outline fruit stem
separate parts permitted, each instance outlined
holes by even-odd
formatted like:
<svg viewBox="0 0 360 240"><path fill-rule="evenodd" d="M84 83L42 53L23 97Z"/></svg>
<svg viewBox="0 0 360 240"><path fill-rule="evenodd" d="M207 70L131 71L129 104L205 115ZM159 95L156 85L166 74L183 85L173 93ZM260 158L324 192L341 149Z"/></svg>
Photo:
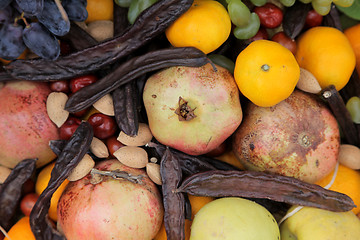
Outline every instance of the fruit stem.
<svg viewBox="0 0 360 240"><path fill-rule="evenodd" d="M265 71L265 72L269 71L270 67L268 64L264 64L261 66L261 70Z"/></svg>
<svg viewBox="0 0 360 240"><path fill-rule="evenodd" d="M135 176L131 174L124 171L117 171L119 170L111 171L103 171L93 168L90 173L91 173L92 176L96 174L104 176L109 176L115 179L125 179L133 183L140 184L142 184L143 175L137 175Z"/></svg>

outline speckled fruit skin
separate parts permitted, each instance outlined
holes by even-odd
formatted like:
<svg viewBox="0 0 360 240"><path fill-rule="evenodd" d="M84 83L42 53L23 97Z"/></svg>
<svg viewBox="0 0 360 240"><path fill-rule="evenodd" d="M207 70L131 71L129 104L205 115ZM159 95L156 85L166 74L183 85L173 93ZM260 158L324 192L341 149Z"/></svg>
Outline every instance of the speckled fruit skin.
<svg viewBox="0 0 360 240"><path fill-rule="evenodd" d="M324 103L320 101L316 95L307 94L296 89L289 98L272 107L259 107L251 103L247 107L244 116L244 120L233 136L233 150L236 156L247 169L277 173L282 175L294 177L310 183L313 183L327 175L334 169L337 159L339 153L340 141L339 129L336 120Z"/></svg>
<svg viewBox="0 0 360 240"><path fill-rule="evenodd" d="M172 67L159 72L151 76L147 81L144 88L143 98L149 122L150 129L155 138L161 143L191 155L199 155L207 153L216 148L234 132L242 121L242 110L239 97L239 91L234 79L230 72L220 66L216 66L217 70L216 72L210 63L198 68L190 67ZM190 120L180 121L178 116L175 112L179 107L179 97L183 98L194 111L196 117Z"/></svg>
<svg viewBox="0 0 360 240"><path fill-rule="evenodd" d="M23 159L30 158L38 158L37 167L40 167L50 162L56 157L49 146L49 141L59 139L59 134L58 129L55 124L51 121L47 114L46 105L47 97L51 91L47 83L37 83L26 81L7 82L0 88L0 164L12 168Z"/></svg>
<svg viewBox="0 0 360 240"><path fill-rule="evenodd" d="M68 240L85 240L136 239L151 240L159 230L163 220L163 212L162 199L158 190L154 183L148 178L144 170L131 168L122 164L117 160L112 159L99 162L94 168L101 170L115 170L124 171L133 175L143 175L142 184L136 184L124 179L114 179L110 177L103 177L101 182L96 183L92 182L94 179L90 174L79 180L68 184L61 197L58 204L58 223Z"/></svg>

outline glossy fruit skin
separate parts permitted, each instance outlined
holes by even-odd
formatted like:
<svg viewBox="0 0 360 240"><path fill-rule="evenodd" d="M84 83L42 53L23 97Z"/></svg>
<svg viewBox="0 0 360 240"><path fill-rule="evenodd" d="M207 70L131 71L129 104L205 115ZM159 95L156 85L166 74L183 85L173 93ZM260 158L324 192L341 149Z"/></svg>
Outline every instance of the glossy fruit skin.
<svg viewBox="0 0 360 240"><path fill-rule="evenodd" d="M219 2L212 0L195 0L189 10L177 19L166 31L166 37L173 46L178 47L186 47L190 46L195 47L207 54L213 51L219 47L226 41L230 34L231 30L231 21L227 10Z"/></svg>
<svg viewBox="0 0 360 240"><path fill-rule="evenodd" d="M261 25L266 28L274 28L278 27L281 23L283 19L283 13L281 9L275 5L271 3L267 3L264 5L259 7L255 7L253 11L259 16Z"/></svg>
<svg viewBox="0 0 360 240"><path fill-rule="evenodd" d="M255 35L256 36L251 37L249 40L249 41L253 42L251 41L262 40L266 40L270 37L269 36L265 28L264 27L260 27L258 31Z"/></svg>
<svg viewBox="0 0 360 240"><path fill-rule="evenodd" d="M311 9L307 14L305 22L305 26L308 28L315 27L321 25L323 18L323 16L318 13L313 9Z"/></svg>
<svg viewBox="0 0 360 240"><path fill-rule="evenodd" d="M30 193L26 195L25 195L20 202L20 208L22 212L25 216L30 216L30 213L38 198L39 197L38 194L34 193Z"/></svg>
<svg viewBox="0 0 360 240"><path fill-rule="evenodd" d="M59 139L59 134L58 129L48 116L45 103L48 95L51 91L47 83L37 83L26 81L18 81L16 82L7 82L0 90L0 142L0 164L10 168L13 168L19 162L27 158L38 158L37 167L42 166L53 160L56 156L49 147L49 141Z"/></svg>
<svg viewBox="0 0 360 240"><path fill-rule="evenodd" d="M36 240L34 236L30 227L30 221L28 216L23 216L25 217L20 218L20 220L13 225L8 232L8 234L11 239L12 240ZM4 240L11 240L8 238L4 238Z"/></svg>
<svg viewBox="0 0 360 240"><path fill-rule="evenodd" d="M139 175L143 175L142 184L133 183L125 179L116 179L109 177L103 177L100 182L94 183L90 174L78 181L70 182L61 197L58 206L58 222L62 229L67 239L88 240L92 240L101 239L105 240L116 239L138 239L151 240L156 234L160 227L163 220L163 209L161 196L156 186L147 176L144 170L140 169L129 168L122 164L116 159L100 161L94 168L104 171L124 171L134 176Z"/></svg>
<svg viewBox="0 0 360 240"><path fill-rule="evenodd" d="M92 115L91 115L87 121L91 124L94 130L94 136L100 139L105 139L113 135L114 135L117 130L117 126L114 118L101 113L96 113Z"/></svg>
<svg viewBox="0 0 360 240"><path fill-rule="evenodd" d="M111 156L114 157L113 153L120 148L124 146L125 146L125 145L118 141L116 136L112 136L108 138L107 138L105 142L106 142L107 147Z"/></svg>
<svg viewBox="0 0 360 240"><path fill-rule="evenodd" d="M51 82L49 86L50 86L51 91L56 92L60 92L69 93L70 91L70 90L69 86L68 81L64 80L59 80L57 81Z"/></svg>
<svg viewBox="0 0 360 240"><path fill-rule="evenodd" d="M232 148L235 155L242 164L248 169L258 171L262 171L275 173L300 179L306 182L313 183L324 177L334 169L336 164L340 146L340 138L339 129L335 118L325 104L312 94L308 94L299 90L295 90L289 97L275 106L264 108L250 103L246 109L243 122L233 135Z"/></svg>
<svg viewBox="0 0 360 240"><path fill-rule="evenodd" d="M360 24L357 24L352 27L346 29L344 32L345 35L349 41L352 47L356 57L356 69L359 76L360 76L360 44L358 40L360 36Z"/></svg>
<svg viewBox="0 0 360 240"><path fill-rule="evenodd" d="M288 36L282 31L278 32L272 36L271 40L279 43L283 46L290 50L295 56L296 52L296 44L295 40L292 39Z"/></svg>
<svg viewBox="0 0 360 240"><path fill-rule="evenodd" d="M346 35L336 28L321 26L311 28L303 33L297 40L297 46L296 59L299 64L299 66L311 72L316 78L322 88L324 88L330 85L334 85L339 92L348 82L352 73L355 68L356 61L355 54L348 39L347 40Z"/></svg>
<svg viewBox="0 0 360 240"><path fill-rule="evenodd" d="M75 93L84 87L89 85L97 81L97 77L93 75L85 75L83 76L77 77L70 80L70 86L71 92Z"/></svg>
<svg viewBox="0 0 360 240"><path fill-rule="evenodd" d="M242 119L242 111L240 103L239 94L236 84L230 72L220 66L216 66L217 71L214 70L210 63L199 68L185 67L174 67L166 69L151 76L147 81L144 88L143 99L149 122L150 129L154 137L161 143L182 151L191 155L199 155L207 153L216 148L232 134L240 124ZM188 118L181 117L175 112L185 106L187 106L189 111L194 113L196 117L191 118L191 114L187 114Z"/></svg>
<svg viewBox="0 0 360 240"><path fill-rule="evenodd" d="M59 130L60 134L60 139L67 140L69 140L71 136L72 136L79 125L80 125L81 121L81 120L75 117L70 116L66 121L60 128Z"/></svg>
<svg viewBox="0 0 360 240"><path fill-rule="evenodd" d="M252 102L259 106L266 107L273 106L290 96L294 89L299 79L300 73L300 68L294 56L289 50L278 43L270 40L258 40L250 43L238 56L235 63L235 67L234 76L237 84L242 94Z"/></svg>

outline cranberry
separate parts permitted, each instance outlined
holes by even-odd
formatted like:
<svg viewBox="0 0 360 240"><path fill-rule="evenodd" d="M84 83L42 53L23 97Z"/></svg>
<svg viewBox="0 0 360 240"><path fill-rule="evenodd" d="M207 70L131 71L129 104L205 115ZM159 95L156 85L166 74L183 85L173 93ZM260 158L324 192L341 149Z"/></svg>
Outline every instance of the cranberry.
<svg viewBox="0 0 360 240"><path fill-rule="evenodd" d="M258 40L262 40L263 39L267 40L268 38L268 34L265 28L264 27L260 27L258 31L254 36L249 39L250 42Z"/></svg>
<svg viewBox="0 0 360 240"><path fill-rule="evenodd" d="M271 3L266 3L265 5L257 7L254 8L254 12L259 16L260 22L261 25L266 28L274 28L278 27L281 23L283 19L283 12L280 8L275 5Z"/></svg>
<svg viewBox="0 0 360 240"><path fill-rule="evenodd" d="M68 81L62 80L58 80L60 81L55 81L50 83L50 89L54 92L61 92L68 93L70 89L69 90L69 86Z"/></svg>
<svg viewBox="0 0 360 240"><path fill-rule="evenodd" d="M105 139L113 135L114 135L117 130L117 126L115 121L114 118L101 113L97 113L93 114L89 117L88 122L92 125L94 132L94 136L100 139Z"/></svg>
<svg viewBox="0 0 360 240"><path fill-rule="evenodd" d="M39 196L35 193L30 193L26 195L22 198L22 199L20 203L20 208L22 212L25 216L29 216L32 209L38 199Z"/></svg>
<svg viewBox="0 0 360 240"><path fill-rule="evenodd" d="M78 77L77 77L70 80L70 88L73 93L77 92L79 90L84 87L89 85L97 81L97 77L94 75L86 75Z"/></svg>
<svg viewBox="0 0 360 240"><path fill-rule="evenodd" d="M297 48L295 40L292 39L283 32L282 31L277 33L271 38L271 40L279 43L290 50L294 55L296 52L296 48Z"/></svg>
<svg viewBox="0 0 360 240"><path fill-rule="evenodd" d="M323 16L318 13L314 10L312 8L307 14L305 23L305 27L308 28L319 26L322 22L323 18Z"/></svg>
<svg viewBox="0 0 360 240"><path fill-rule="evenodd" d="M78 112L72 113L73 115L80 118L84 116L88 111L88 108L87 108L85 109L84 109Z"/></svg>
<svg viewBox="0 0 360 240"><path fill-rule="evenodd" d="M110 154L112 157L116 157L113 154L115 151L124 146L125 146L125 145L118 141L116 136L112 136L106 139L106 144Z"/></svg>
<svg viewBox="0 0 360 240"><path fill-rule="evenodd" d="M70 139L70 138L74 133L79 125L80 125L81 121L81 120L75 117L70 116L66 121L60 128L59 130L60 132L60 139L66 140Z"/></svg>

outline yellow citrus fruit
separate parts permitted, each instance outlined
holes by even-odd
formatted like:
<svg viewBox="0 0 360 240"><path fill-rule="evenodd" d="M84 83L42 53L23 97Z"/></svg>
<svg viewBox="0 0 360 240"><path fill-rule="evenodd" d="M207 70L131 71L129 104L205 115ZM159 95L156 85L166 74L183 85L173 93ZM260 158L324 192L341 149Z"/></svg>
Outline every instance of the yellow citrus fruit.
<svg viewBox="0 0 360 240"><path fill-rule="evenodd" d="M352 169L340 164L338 170L336 177L334 182L329 189L335 191L348 195L354 202L357 207L351 210L356 214L360 213L360 172ZM328 175L324 178L317 182L315 183L317 184L323 187L324 187L329 184L333 176L334 172L334 171Z"/></svg>
<svg viewBox="0 0 360 240"><path fill-rule="evenodd" d="M359 42L360 36L360 23L349 28L344 31L345 36L347 37L352 47L356 57L356 69L359 76L360 76L360 40Z"/></svg>
<svg viewBox="0 0 360 240"><path fill-rule="evenodd" d="M168 239L166 233L164 222L163 222L160 229L157 234L154 238L153 240L166 240ZM185 240L189 240L190 236L190 231L191 223L193 222L189 221L191 220L185 219Z"/></svg>
<svg viewBox="0 0 360 240"><path fill-rule="evenodd" d="M192 220L194 217L201 208L208 203L216 199L212 197L202 196L196 196L188 194L188 197L190 202L192 213Z"/></svg>
<svg viewBox="0 0 360 240"><path fill-rule="evenodd" d="M356 64L355 55L349 41L346 37L344 33L337 29L330 27L320 26L311 28L299 37L297 41L297 45L296 58L299 64L299 66L311 72L316 78L322 88L324 88L330 85L334 85L339 92L348 82Z"/></svg>
<svg viewBox="0 0 360 240"><path fill-rule="evenodd" d="M294 56L291 51L276 42L268 40L257 40L248 45L238 56L235 63L234 77L241 93L255 104L261 107L269 107L274 105L289 97L294 90L300 75L300 68Z"/></svg>
<svg viewBox="0 0 360 240"><path fill-rule="evenodd" d="M35 237L32 232L30 226L29 216L24 216L16 223L11 227L8 233L8 234L11 239L12 240L35 240ZM4 240L9 240L9 238L5 237Z"/></svg>
<svg viewBox="0 0 360 240"><path fill-rule="evenodd" d="M231 150L229 150L225 152L221 155L214 158L223 161L236 167L240 169L245 170L245 168L241 163L236 157L233 151Z"/></svg>
<svg viewBox="0 0 360 240"><path fill-rule="evenodd" d="M195 47L207 54L213 51L222 45L226 41L230 34L231 30L231 21L228 13L224 6L218 2L213 0L194 0L193 5L166 30L166 37L173 46L178 47Z"/></svg>
<svg viewBox="0 0 360 240"><path fill-rule="evenodd" d="M49 181L50 181L51 173L52 169L54 168L55 162L53 162L42 169L38 175L35 186L35 192L39 195L44 191L47 186ZM68 180L65 180L59 187L52 196L51 201L49 212L49 216L52 220L57 221L57 205L62 193L69 182Z"/></svg>
<svg viewBox="0 0 360 240"><path fill-rule="evenodd" d="M114 2L113 0L87 0L87 6L86 8L88 12L88 16L85 22L88 23L95 21L102 20L113 20L113 16Z"/></svg>

